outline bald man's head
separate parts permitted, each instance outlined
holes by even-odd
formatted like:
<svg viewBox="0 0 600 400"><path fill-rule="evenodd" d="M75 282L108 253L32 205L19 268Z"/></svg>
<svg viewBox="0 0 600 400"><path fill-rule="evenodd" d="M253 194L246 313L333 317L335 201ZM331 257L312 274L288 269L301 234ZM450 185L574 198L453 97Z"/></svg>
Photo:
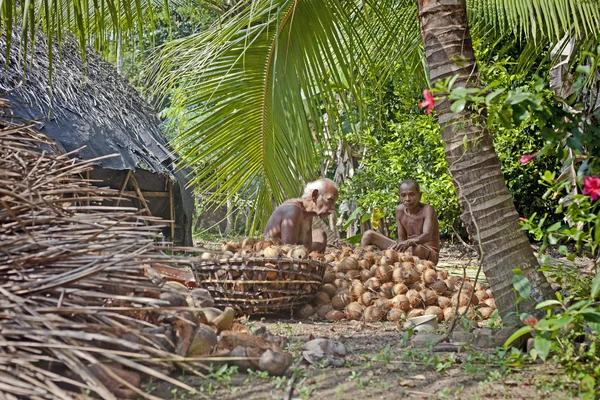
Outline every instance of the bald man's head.
<svg viewBox="0 0 600 400"><path fill-rule="evenodd" d="M302 198L305 202L309 202L313 211L321 218L327 217L330 214L335 210L335 206L338 196L338 190L336 184L331 180L326 178L322 178L307 184L304 191Z"/></svg>

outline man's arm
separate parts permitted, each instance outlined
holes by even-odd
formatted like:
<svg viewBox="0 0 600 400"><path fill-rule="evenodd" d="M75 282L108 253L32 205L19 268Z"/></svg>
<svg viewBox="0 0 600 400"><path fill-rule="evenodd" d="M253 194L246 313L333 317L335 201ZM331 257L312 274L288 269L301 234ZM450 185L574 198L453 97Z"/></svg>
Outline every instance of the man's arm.
<svg viewBox="0 0 600 400"><path fill-rule="evenodd" d="M302 222L302 211L297 207L293 205L286 205L282 211L283 213L281 221L281 238L282 244L298 244L300 237L300 230Z"/></svg>
<svg viewBox="0 0 600 400"><path fill-rule="evenodd" d="M429 205L425 205L424 211L423 231L421 234L413 236L407 239L403 243L407 244L406 248L413 246L425 244L431 241L436 219L437 221L437 216L433 207Z"/></svg>
<svg viewBox="0 0 600 400"><path fill-rule="evenodd" d="M397 224L398 242L388 248L397 251L404 251L408 246L403 245L407 237L407 234L402 224L401 218L404 211L404 207L405 206L401 205L396 208L396 218Z"/></svg>

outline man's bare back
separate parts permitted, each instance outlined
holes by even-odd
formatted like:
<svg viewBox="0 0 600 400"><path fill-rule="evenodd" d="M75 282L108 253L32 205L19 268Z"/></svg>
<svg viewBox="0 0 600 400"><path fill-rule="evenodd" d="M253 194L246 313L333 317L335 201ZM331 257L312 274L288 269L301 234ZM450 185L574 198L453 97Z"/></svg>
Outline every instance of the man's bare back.
<svg viewBox="0 0 600 400"><path fill-rule="evenodd" d="M338 196L338 192L334 183L327 179L320 179L307 185L301 198L288 200L277 207L267 222L264 232L264 237L282 244L298 244L303 245L311 251L324 252L327 242L327 236L323 230L312 230L312 221L315 216L324 218L334 211Z"/></svg>
<svg viewBox="0 0 600 400"><path fill-rule="evenodd" d="M439 256L438 255L440 247L439 226L436 212L432 206L420 202L421 193L417 183L409 179L400 185L400 196L402 203L396 209L396 217L398 228L398 243L377 232L370 230L364 233L360 244L364 246L372 244L382 249L388 248L403 252L410 251L419 258L429 260L437 264Z"/></svg>

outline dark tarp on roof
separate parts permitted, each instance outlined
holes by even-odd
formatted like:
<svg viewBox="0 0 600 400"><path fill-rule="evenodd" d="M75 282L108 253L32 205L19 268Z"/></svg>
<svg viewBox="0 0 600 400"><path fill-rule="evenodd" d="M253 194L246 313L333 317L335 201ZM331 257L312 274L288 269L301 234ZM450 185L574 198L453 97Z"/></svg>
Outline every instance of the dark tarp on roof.
<svg viewBox="0 0 600 400"><path fill-rule="evenodd" d="M39 121L38 129L56 141L68 152L84 146L78 153L79 158L90 159L115 153L119 155L101 160L97 164L103 168L116 170L139 169L170 176L173 181L177 181L185 212L191 225L191 219L194 205L190 189L185 189L188 181L185 171L175 169L173 156L160 130L160 124L149 104L144 101L133 87L120 77L113 66L92 50L87 51L85 69L78 48L73 40L64 40L60 51L55 44L53 48L52 74L50 78L47 45L42 35L38 35L33 56L27 54L27 63L22 63L19 57L20 37L15 30L12 41L10 58L6 61L6 42L4 36L0 36L0 95L10 101L14 115L26 119Z"/></svg>

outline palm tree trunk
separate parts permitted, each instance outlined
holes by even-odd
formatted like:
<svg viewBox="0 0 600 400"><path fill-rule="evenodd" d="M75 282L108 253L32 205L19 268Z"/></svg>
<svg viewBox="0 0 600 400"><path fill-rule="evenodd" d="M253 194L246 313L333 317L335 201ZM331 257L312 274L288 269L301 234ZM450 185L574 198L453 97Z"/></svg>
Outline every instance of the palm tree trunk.
<svg viewBox="0 0 600 400"><path fill-rule="evenodd" d="M524 232L520 229L517 213L500 168L500 162L493 147L491 134L487 128L485 117L466 109L457 115L452 113L448 99L442 99L436 106L438 120L445 145L445 152L462 211L462 218L472 239L478 243L484 272L493 291L499 312L505 323L511 325L517 322L514 312L535 314L535 303L554 297L551 288L543 273L537 271L538 262ZM417 0L421 30L432 86L439 80L459 74L454 87L481 87L468 26L465 0ZM523 275L529 279L532 287L530 298L517 303L517 296L513 288L513 271L516 267L520 269Z"/></svg>

